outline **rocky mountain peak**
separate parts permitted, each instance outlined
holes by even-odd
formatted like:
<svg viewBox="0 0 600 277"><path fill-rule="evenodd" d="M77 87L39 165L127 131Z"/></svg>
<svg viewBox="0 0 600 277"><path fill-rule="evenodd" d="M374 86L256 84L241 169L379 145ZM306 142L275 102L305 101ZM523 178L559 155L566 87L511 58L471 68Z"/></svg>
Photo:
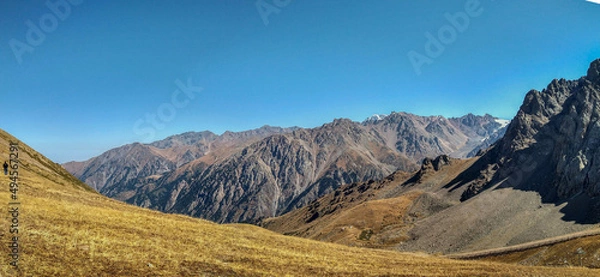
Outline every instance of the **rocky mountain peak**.
<svg viewBox="0 0 600 277"><path fill-rule="evenodd" d="M600 172L600 150L600 87L597 83L599 79L600 60L595 60L591 64L586 76L578 80L555 79L542 91L532 90L527 94L520 109L503 138L499 141L494 150L485 154L489 159L498 163L500 167L491 182L505 180L506 186L539 192L543 199L548 202L564 201L576 196L587 195L587 197L595 197L600 195L600 176L595 173Z"/></svg>
<svg viewBox="0 0 600 277"><path fill-rule="evenodd" d="M331 126L348 126L353 125L353 121L349 120L351 119L343 118L336 118L336 120L335 118L331 124L330 122Z"/></svg>
<svg viewBox="0 0 600 277"><path fill-rule="evenodd" d="M477 116L471 113L456 119L457 120L458 120L463 124L467 126L473 127L482 122L489 121L493 121L494 117L488 114L486 114L483 116Z"/></svg>
<svg viewBox="0 0 600 277"><path fill-rule="evenodd" d="M361 123L362 125L375 124L385 119L388 115L382 114L375 114L367 118Z"/></svg>
<svg viewBox="0 0 600 277"><path fill-rule="evenodd" d="M201 132L186 132L181 134L170 136L162 140L157 141L150 144L151 145L161 149L165 149L170 148L181 146L192 145L196 144L200 142L214 141L218 136L210 131L205 131Z"/></svg>
<svg viewBox="0 0 600 277"><path fill-rule="evenodd" d="M593 83L597 84L597 86L600 82L600 59L597 59L591 63L589 68L587 72L587 79Z"/></svg>

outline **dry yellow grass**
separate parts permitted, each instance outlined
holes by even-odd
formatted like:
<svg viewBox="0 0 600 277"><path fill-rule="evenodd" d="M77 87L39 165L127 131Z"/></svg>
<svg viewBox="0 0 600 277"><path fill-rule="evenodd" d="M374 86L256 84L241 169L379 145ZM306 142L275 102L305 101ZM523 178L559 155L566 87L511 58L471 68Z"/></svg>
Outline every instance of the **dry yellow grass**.
<svg viewBox="0 0 600 277"><path fill-rule="evenodd" d="M381 248L389 244L393 245L401 241L406 239L406 235L397 235L398 229L403 226L402 220L413 201L422 193L417 191L413 191L402 196L394 198L368 201L343 211L338 215L331 217L324 217L321 221L321 225L315 225L310 231L314 234L306 238L352 246L371 247ZM385 232L388 227L393 227L393 239L388 238L389 234Z"/></svg>
<svg viewBox="0 0 600 277"><path fill-rule="evenodd" d="M457 261L432 256L355 248L280 235L251 225L221 225L180 215L171 215L127 205L104 197L87 189L54 164L21 143L20 194L20 228L19 237L21 252L18 271L8 264L8 214L0 222L1 245L0 276L241 276L599 276L600 272L581 268L559 268L529 267L487 262ZM1 175L0 206L9 202L8 177ZM8 152L6 140L15 139L0 130L0 153L4 158Z"/></svg>

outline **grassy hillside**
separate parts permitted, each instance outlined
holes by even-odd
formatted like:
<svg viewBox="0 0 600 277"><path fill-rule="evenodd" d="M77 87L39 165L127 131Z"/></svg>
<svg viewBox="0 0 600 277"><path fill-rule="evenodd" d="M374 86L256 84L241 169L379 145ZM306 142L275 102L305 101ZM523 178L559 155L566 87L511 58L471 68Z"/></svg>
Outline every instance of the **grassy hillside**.
<svg viewBox="0 0 600 277"><path fill-rule="evenodd" d="M9 265L9 242L14 234L9 234L10 214L6 214L0 222L0 276L599 276L600 272L581 268L559 268L529 267L487 262L457 261L432 256L355 248L280 235L254 226L244 225L221 225L184 216L165 214L124 204L104 197L92 191L66 173L63 169L20 142L19 192L19 235L20 254L18 270ZM0 205L8 206L11 195L8 190L9 178L1 174ZM8 142L17 140L0 130L0 157L8 157Z"/></svg>

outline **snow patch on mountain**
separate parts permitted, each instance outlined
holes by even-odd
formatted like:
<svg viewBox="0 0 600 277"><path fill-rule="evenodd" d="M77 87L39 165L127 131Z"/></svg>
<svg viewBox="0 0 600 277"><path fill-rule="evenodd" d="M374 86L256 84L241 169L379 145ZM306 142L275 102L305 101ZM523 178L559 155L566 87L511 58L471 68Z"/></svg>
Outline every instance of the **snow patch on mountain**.
<svg viewBox="0 0 600 277"><path fill-rule="evenodd" d="M374 123L382 120L386 118L389 115L383 114L374 114L363 121L363 125L365 123Z"/></svg>
<svg viewBox="0 0 600 277"><path fill-rule="evenodd" d="M501 125L499 129L506 127L510 122L510 120L499 119L497 118L494 120Z"/></svg>

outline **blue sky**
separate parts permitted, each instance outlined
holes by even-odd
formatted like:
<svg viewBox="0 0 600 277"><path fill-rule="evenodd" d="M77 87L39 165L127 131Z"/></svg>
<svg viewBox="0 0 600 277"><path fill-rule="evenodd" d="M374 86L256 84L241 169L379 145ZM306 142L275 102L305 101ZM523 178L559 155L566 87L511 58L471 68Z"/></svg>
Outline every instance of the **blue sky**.
<svg viewBox="0 0 600 277"><path fill-rule="evenodd" d="M58 8L50 8L45 1L8 1L0 1L0 92L3 114L0 118L0 126L57 162L87 159L111 148L136 141L148 142L186 131L210 130L217 133L257 128L263 125L315 127L339 117L360 121L373 114L403 111L424 115L460 116L468 113L489 114L508 119L513 117L529 88L543 89L553 78L575 79L585 74L589 62L600 57L600 6L583 0L543 0L521 1L464 0L448 1L416 0L410 1L296 0L129 1L48 0ZM411 51L428 60L416 68L409 58ZM428 33L444 48L433 49ZM453 25L447 14L456 19Z"/></svg>

